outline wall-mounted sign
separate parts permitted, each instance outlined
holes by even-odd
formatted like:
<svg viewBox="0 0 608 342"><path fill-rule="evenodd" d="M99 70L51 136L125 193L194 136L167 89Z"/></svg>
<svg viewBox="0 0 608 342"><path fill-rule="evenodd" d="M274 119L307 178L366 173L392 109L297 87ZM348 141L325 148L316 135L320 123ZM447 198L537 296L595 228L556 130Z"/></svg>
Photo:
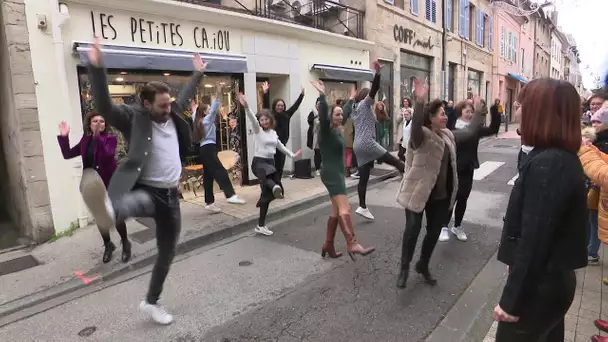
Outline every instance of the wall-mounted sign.
<svg viewBox="0 0 608 342"><path fill-rule="evenodd" d="M414 47L420 46L421 48L431 49L435 46L432 43L432 37L430 36L426 39L420 39L416 38L416 34L413 30L403 27L399 25L395 24L393 29L394 37L395 41L411 45Z"/></svg>
<svg viewBox="0 0 608 342"><path fill-rule="evenodd" d="M130 17L122 16L117 18L112 14L94 11L90 11L90 21L93 35L106 40L117 40L122 41L126 40L121 36L128 36L132 43L147 45L168 46L181 47L185 45L188 47L193 45L200 49L223 51L228 52L231 50L230 41L230 31L223 29L213 29L202 26L183 25L169 21L165 21L151 20L147 18L131 16ZM125 32L125 28L128 28L128 32Z"/></svg>

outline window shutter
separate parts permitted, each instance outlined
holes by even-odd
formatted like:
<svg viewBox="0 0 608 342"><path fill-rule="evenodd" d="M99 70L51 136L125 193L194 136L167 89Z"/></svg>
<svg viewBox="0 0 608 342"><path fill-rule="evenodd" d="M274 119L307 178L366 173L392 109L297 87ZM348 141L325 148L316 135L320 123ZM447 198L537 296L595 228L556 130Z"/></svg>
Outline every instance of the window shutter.
<svg viewBox="0 0 608 342"><path fill-rule="evenodd" d="M512 33L509 31L507 34L507 59L508 61L512 61Z"/></svg>
<svg viewBox="0 0 608 342"><path fill-rule="evenodd" d="M465 9L466 11L465 4L466 0L459 0L459 35L464 38L466 35L465 36L466 29L465 31L466 22Z"/></svg>
<svg viewBox="0 0 608 342"><path fill-rule="evenodd" d="M485 43L485 14L484 12L480 10L480 46L483 47L484 47Z"/></svg>
<svg viewBox="0 0 608 342"><path fill-rule="evenodd" d="M467 40L471 40L470 33L471 35L470 22L471 18L470 17L470 8L469 1L467 0L465 0L465 25L465 37Z"/></svg>
<svg viewBox="0 0 608 342"><path fill-rule="evenodd" d="M487 43L488 49L489 51L493 51L493 19L494 18L490 17L488 19L489 24L488 39L488 45Z"/></svg>
<svg viewBox="0 0 608 342"><path fill-rule="evenodd" d="M446 29L449 31L452 31L452 12L453 14L452 7L452 0L446 0L446 7L444 12L446 25Z"/></svg>
<svg viewBox="0 0 608 342"><path fill-rule="evenodd" d="M420 14L419 13L419 0L410 0L410 4L411 12L416 15Z"/></svg>
<svg viewBox="0 0 608 342"><path fill-rule="evenodd" d="M431 0L431 21L434 23L438 22L437 21L437 12L436 10L437 4L436 0Z"/></svg>
<svg viewBox="0 0 608 342"><path fill-rule="evenodd" d="M431 19L431 0L425 0L425 16L426 20L430 21Z"/></svg>
<svg viewBox="0 0 608 342"><path fill-rule="evenodd" d="M514 50L513 57L513 61L517 66L517 60L518 60L517 56L518 46L518 37L514 35L513 36L513 52Z"/></svg>
<svg viewBox="0 0 608 342"><path fill-rule="evenodd" d="M500 28L500 57L504 58L506 57L506 53L505 38L506 40L505 34L506 34L504 25L503 27L502 25Z"/></svg>

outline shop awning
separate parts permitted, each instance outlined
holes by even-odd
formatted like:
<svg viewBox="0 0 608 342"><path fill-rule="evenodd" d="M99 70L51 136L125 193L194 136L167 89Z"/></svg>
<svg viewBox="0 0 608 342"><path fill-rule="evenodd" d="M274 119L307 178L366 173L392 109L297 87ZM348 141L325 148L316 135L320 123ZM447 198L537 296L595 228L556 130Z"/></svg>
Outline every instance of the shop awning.
<svg viewBox="0 0 608 342"><path fill-rule="evenodd" d="M528 80L527 80L523 77L516 74L510 73L508 73L509 76L519 81L524 84L528 83Z"/></svg>
<svg viewBox="0 0 608 342"><path fill-rule="evenodd" d="M192 71L193 67L192 62L192 58L195 51L177 50L159 49L114 45L102 45L102 50L104 54L104 64L106 68L114 69L137 70L186 71ZM199 52L203 60L209 63L205 72L232 73L247 73L247 63L246 56L238 55L215 53ZM73 42L73 53L79 57L79 65L87 65L88 61L87 53L91 48L92 43L88 42Z"/></svg>
<svg viewBox="0 0 608 342"><path fill-rule="evenodd" d="M360 69L337 66L332 65L320 64L313 64L311 70L315 70L321 74L320 78L332 80L347 81L373 81L374 74L371 70L367 69Z"/></svg>

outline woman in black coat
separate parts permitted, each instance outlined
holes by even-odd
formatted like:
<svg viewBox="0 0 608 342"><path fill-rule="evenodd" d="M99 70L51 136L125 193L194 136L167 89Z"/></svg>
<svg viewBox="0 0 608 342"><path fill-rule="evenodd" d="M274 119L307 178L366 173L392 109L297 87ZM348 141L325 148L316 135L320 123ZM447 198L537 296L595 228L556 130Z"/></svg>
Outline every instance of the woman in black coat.
<svg viewBox="0 0 608 342"><path fill-rule="evenodd" d="M573 300L576 286L575 270L587 266L587 233L588 217L586 204L585 176L577 154L581 144L580 115L580 101L575 88L568 82L547 78L533 80L523 88L519 95L521 118L522 153L519 165L519 176L512 190L507 209L498 256L498 260L509 266L509 274L499 302L494 311L494 318L499 321L496 338L496 342L564 341L564 318Z"/></svg>

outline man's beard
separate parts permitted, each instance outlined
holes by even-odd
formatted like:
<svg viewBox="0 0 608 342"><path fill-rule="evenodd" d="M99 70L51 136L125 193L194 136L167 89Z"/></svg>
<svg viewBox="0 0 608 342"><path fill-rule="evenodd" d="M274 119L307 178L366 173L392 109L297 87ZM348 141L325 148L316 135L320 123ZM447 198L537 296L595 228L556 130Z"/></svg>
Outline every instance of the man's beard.
<svg viewBox="0 0 608 342"><path fill-rule="evenodd" d="M161 123L167 122L168 121L170 117L170 113L155 113L153 111L151 117L153 121Z"/></svg>

